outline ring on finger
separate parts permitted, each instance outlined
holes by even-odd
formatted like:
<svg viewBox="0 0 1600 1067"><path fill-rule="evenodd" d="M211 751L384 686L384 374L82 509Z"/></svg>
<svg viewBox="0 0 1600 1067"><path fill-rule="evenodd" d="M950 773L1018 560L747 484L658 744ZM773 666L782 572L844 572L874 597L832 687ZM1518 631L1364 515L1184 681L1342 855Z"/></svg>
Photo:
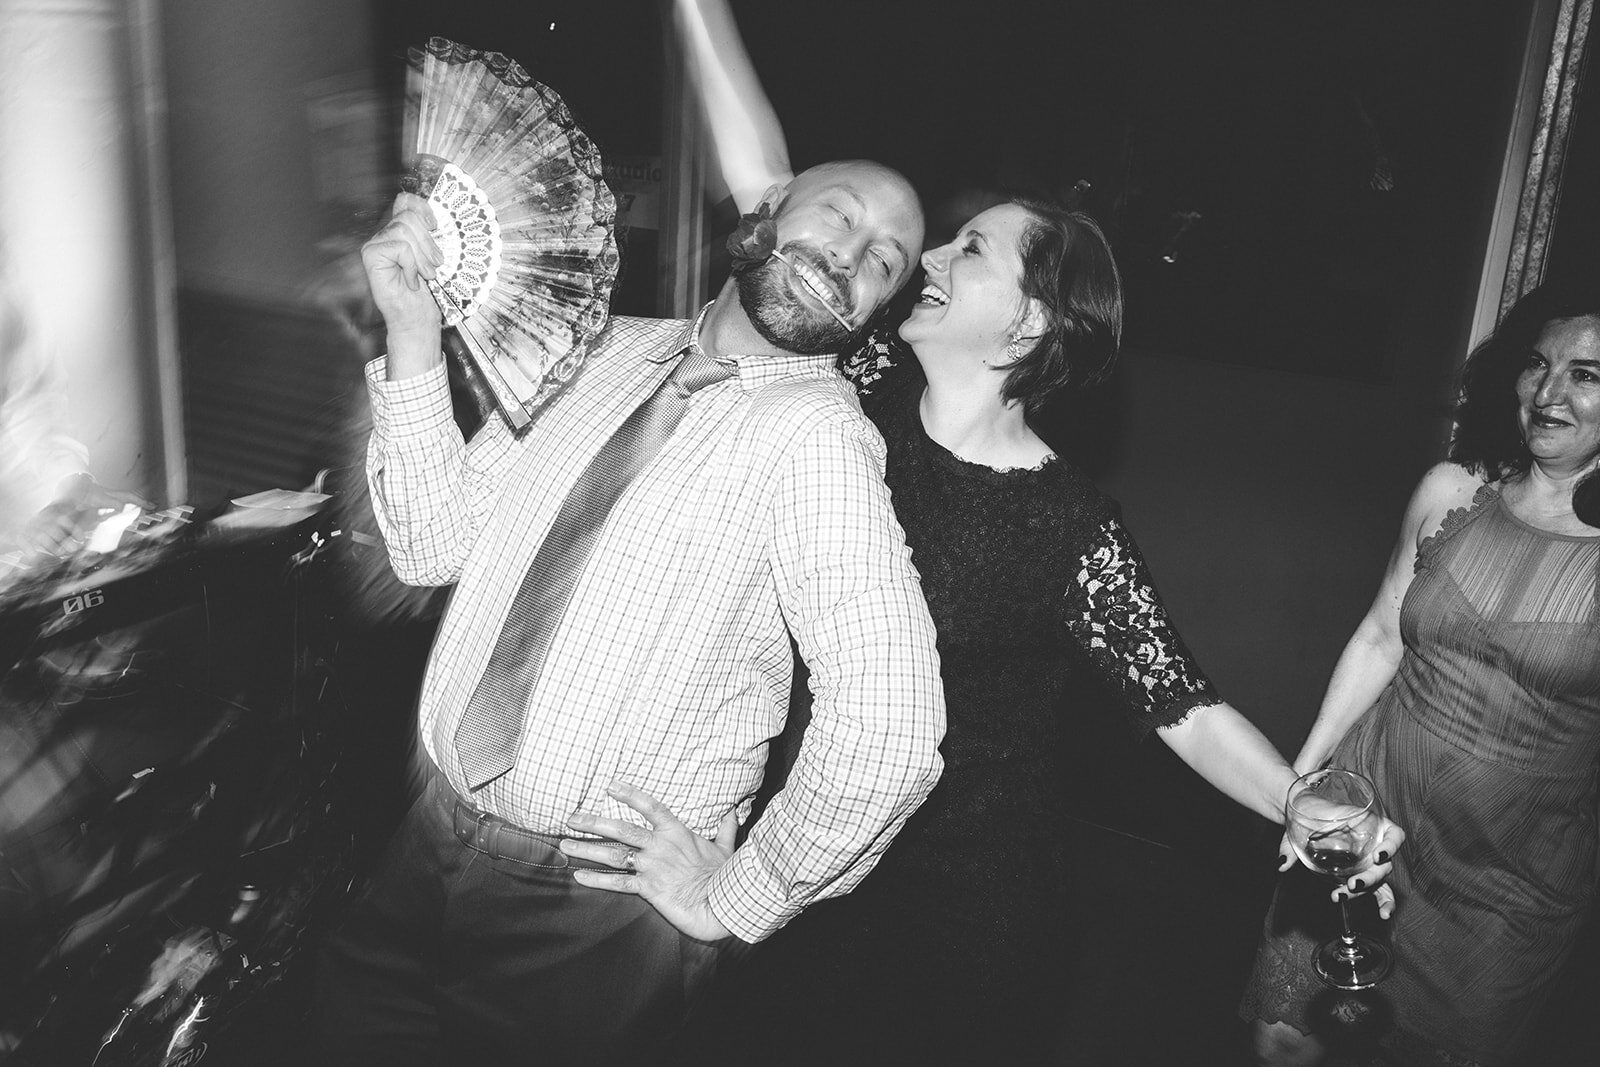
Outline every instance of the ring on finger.
<svg viewBox="0 0 1600 1067"><path fill-rule="evenodd" d="M630 847L623 851L619 865L624 869L629 870L636 870L636 862L638 850Z"/></svg>

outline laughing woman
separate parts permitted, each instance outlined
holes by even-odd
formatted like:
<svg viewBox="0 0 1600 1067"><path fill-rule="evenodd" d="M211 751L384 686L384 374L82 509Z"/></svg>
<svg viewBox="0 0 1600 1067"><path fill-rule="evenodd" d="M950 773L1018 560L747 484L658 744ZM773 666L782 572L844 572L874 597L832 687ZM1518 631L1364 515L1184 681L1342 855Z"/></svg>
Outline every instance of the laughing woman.
<svg viewBox="0 0 1600 1067"><path fill-rule="evenodd" d="M1074 730L1067 695L1074 675L1089 673L1120 697L1133 724L1158 736L1205 778L1246 807L1276 822L1294 772L1260 732L1217 695L1177 635L1115 504L1040 439L1029 422L1057 394L1104 378L1119 350L1122 310L1121 284L1106 239L1088 216L1019 200L986 210L921 259L928 283L900 333L914 360L857 360L876 377L865 405L887 443L886 477L936 624L949 714L944 778L868 878L851 896L800 917L772 949L791 968L777 1011L803 1023L767 1054L800 1062L946 1063L1003 1061L1011 1056L1048 1054L1061 1005L1066 950L1064 813L1054 759ZM707 107L724 173L740 210L750 211L789 171L784 141L724 3L680 1L677 13ZM855 207L843 199L832 207L839 234L826 278L809 269L791 282L806 297L830 307L828 294L861 268L850 253ZM651 847L641 834L628 854L645 867ZM1382 847L1393 854L1403 835L1390 823ZM1386 864L1362 873L1368 887L1388 874ZM786 253L752 240L756 256Z"/></svg>

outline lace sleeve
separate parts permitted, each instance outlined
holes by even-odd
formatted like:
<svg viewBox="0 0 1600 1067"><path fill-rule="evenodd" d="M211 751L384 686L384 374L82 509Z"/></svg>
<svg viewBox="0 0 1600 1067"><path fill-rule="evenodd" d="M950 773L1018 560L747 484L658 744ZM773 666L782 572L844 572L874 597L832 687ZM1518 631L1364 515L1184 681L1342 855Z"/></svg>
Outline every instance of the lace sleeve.
<svg viewBox="0 0 1600 1067"><path fill-rule="evenodd" d="M1174 628L1134 541L1114 516L1101 523L1093 548L1080 558L1076 583L1068 590L1065 622L1100 680L1123 701L1140 732L1177 723L1195 708L1221 701Z"/></svg>
<svg viewBox="0 0 1600 1067"><path fill-rule="evenodd" d="M872 328L857 346L840 354L838 365L840 372L852 383L863 402L872 397L898 376L895 370L915 361L907 345L900 339L894 326L881 322Z"/></svg>

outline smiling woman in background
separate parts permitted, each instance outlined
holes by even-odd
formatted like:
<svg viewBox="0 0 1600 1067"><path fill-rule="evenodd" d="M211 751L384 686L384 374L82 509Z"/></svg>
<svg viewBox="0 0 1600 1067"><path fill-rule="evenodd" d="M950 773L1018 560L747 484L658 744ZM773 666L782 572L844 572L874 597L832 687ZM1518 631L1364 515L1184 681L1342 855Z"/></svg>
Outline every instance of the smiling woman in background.
<svg viewBox="0 0 1600 1067"><path fill-rule="evenodd" d="M1600 284L1581 282L1537 290L1522 299L1466 363L1450 459L1429 471L1414 493L1379 593L1339 661L1295 769L1308 771L1330 763L1370 776L1388 813L1408 828L1408 848L1392 879L1400 904L1393 922L1394 971L1377 990L1393 1006L1395 1029L1388 1037L1405 1063L1494 1065L1525 1062L1517 1058L1588 913L1595 879L1597 757L1600 753L1600 528L1576 498L1600 486L1592 476L1600 465ZM1316 1064L1325 1056L1306 1008L1321 989L1308 966L1315 941L1286 883L1274 903L1243 1010L1258 1021L1258 1046L1265 1064Z"/></svg>

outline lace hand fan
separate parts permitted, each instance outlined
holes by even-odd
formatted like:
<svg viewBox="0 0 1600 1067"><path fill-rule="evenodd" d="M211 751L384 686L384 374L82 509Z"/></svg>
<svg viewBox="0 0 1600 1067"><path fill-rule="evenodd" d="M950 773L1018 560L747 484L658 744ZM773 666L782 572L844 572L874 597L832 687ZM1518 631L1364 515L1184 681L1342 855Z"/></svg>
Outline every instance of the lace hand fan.
<svg viewBox="0 0 1600 1067"><path fill-rule="evenodd" d="M453 327L509 423L517 430L572 377L606 321L619 262L615 241L616 201L601 177L601 156L556 93L531 79L524 69L504 55L470 49L441 37L411 52L404 143L416 154L403 187L429 199L438 229L434 236L445 259L430 287L449 327Z"/></svg>

